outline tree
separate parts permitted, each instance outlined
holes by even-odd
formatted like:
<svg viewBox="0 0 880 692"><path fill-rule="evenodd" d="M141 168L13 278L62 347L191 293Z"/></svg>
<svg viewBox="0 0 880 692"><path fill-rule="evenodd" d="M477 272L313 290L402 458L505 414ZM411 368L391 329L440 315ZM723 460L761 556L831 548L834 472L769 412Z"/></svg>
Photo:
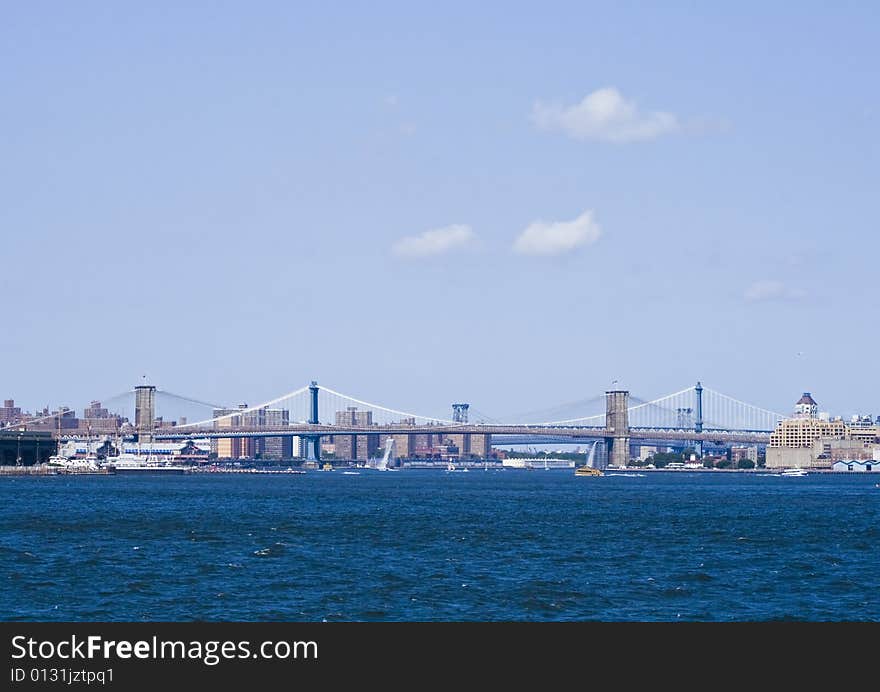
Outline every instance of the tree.
<svg viewBox="0 0 880 692"><path fill-rule="evenodd" d="M755 463L753 460L746 458L741 458L737 464L737 468L744 469L751 469L755 468Z"/></svg>

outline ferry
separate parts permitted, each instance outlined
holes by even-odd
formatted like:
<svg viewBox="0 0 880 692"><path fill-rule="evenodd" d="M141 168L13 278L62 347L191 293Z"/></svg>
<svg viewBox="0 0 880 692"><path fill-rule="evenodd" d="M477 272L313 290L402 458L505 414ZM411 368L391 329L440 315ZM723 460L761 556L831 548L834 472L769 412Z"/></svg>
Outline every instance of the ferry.
<svg viewBox="0 0 880 692"><path fill-rule="evenodd" d="M604 472L599 469L588 466L582 466L575 469L575 476L586 476L593 477L604 476Z"/></svg>
<svg viewBox="0 0 880 692"><path fill-rule="evenodd" d="M159 459L149 456L145 459L136 454L124 453L118 456L108 458L105 464L108 469L118 474L144 474L177 475L192 472L192 467L176 464L169 458Z"/></svg>
<svg viewBox="0 0 880 692"><path fill-rule="evenodd" d="M808 472L801 468L789 468L781 471L778 475L784 477L800 477L807 476Z"/></svg>

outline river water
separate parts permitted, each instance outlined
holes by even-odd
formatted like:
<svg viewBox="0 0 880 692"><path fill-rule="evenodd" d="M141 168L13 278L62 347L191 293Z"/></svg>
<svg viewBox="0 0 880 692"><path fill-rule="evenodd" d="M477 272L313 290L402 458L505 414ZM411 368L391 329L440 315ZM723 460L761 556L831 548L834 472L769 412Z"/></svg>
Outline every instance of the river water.
<svg viewBox="0 0 880 692"><path fill-rule="evenodd" d="M516 620L880 620L880 489L871 475L817 474L795 479L753 473L657 472L636 476L576 477L569 471L363 471L358 475L316 471L301 475L194 474L170 477L143 476L0 478L0 620L124 621L191 620L255 621Z"/></svg>

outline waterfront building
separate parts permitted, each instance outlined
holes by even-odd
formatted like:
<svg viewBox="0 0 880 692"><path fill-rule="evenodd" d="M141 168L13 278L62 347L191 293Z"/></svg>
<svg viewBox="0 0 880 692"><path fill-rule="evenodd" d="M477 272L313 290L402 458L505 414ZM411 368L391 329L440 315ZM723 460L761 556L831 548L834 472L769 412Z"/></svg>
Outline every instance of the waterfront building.
<svg viewBox="0 0 880 692"><path fill-rule="evenodd" d="M821 440L841 440L846 438L846 427L842 419L828 420L818 417L818 406L809 393L805 392L795 405L794 416L779 422L770 437L770 441L766 450L766 464L767 468L812 467L819 465L829 465L828 461L818 459L819 454L814 447Z"/></svg>
<svg viewBox="0 0 880 692"><path fill-rule="evenodd" d="M46 463L51 455L55 454L56 448L51 432L47 431L19 430L2 430L0 434L0 465L7 466L30 466L35 464Z"/></svg>
<svg viewBox="0 0 880 692"><path fill-rule="evenodd" d="M795 405L794 415L790 418L780 421L772 433L766 452L766 464L767 468L809 467L830 468L834 461L846 457L858 459L866 455L870 458L872 447L878 440L878 431L875 423L860 418L848 425L839 417L832 419L828 416L818 415L818 406L809 393L805 392Z"/></svg>
<svg viewBox="0 0 880 692"><path fill-rule="evenodd" d="M658 449L656 446L648 445L640 445L639 450L638 459L641 461L646 461L658 453Z"/></svg>
<svg viewBox="0 0 880 692"><path fill-rule="evenodd" d="M758 456L758 447L755 445L751 446L739 446L731 447L731 460L734 465L745 459L752 460L757 466Z"/></svg>
<svg viewBox="0 0 880 692"><path fill-rule="evenodd" d="M841 460L835 461L832 465L832 471L839 472L861 472L880 473L880 462L872 459L868 460Z"/></svg>

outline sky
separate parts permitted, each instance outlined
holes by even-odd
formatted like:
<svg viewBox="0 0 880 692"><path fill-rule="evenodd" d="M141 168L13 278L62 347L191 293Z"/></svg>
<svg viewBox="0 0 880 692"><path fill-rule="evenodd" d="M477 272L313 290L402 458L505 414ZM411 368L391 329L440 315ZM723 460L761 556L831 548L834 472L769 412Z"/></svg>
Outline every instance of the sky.
<svg viewBox="0 0 880 692"><path fill-rule="evenodd" d="M496 418L602 394L614 381L646 400L696 383L773 410L789 411L804 390L833 414L880 413L876 365L878 334L878 250L880 7L873 3L649 3L326 3L250 2L34 2L5 4L0 30L0 288L4 297L0 344L0 395L30 409L107 398L144 381L200 400L227 403L262 401L315 380L339 391L424 415L448 415L451 401L465 401Z"/></svg>

